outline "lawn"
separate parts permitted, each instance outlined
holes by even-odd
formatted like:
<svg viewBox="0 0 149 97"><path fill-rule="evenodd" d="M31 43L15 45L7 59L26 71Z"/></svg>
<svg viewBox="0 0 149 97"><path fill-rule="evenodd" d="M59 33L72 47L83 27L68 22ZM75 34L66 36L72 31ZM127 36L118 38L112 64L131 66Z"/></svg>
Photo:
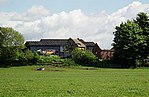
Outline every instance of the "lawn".
<svg viewBox="0 0 149 97"><path fill-rule="evenodd" d="M125 97L149 97L149 69L114 69L92 68L82 67L66 68L59 68L48 66L45 67L45 71L39 71L35 70L40 66L22 66L22 67L0 68L0 97Z"/></svg>

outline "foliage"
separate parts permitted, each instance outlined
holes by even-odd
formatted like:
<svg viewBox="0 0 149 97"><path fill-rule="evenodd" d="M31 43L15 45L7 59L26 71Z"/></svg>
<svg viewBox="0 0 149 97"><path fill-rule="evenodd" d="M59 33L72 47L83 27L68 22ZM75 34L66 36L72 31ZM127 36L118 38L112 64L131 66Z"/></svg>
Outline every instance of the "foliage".
<svg viewBox="0 0 149 97"><path fill-rule="evenodd" d="M56 55L52 55L50 56L39 56L38 61L37 59L37 64L42 65L48 65L60 67L63 66L74 66L79 65L75 63L74 60L73 60L69 58L62 59L58 56Z"/></svg>
<svg viewBox="0 0 149 97"><path fill-rule="evenodd" d="M0 27L0 60L1 66L5 66L6 67L10 65L13 65L13 62L14 64L17 58L17 54L23 47L24 43L24 39L22 35L18 32L11 28L5 27Z"/></svg>
<svg viewBox="0 0 149 97"><path fill-rule="evenodd" d="M125 62L120 64L128 64L130 65L135 64L135 61L138 57L138 50L139 42L141 41L137 41L141 39L141 38L142 37L137 34L140 33L142 31L140 27L135 23L131 21L127 21L126 23L121 23L119 27L117 25L116 30L114 33L115 36L114 41L115 42L114 46L116 50L114 51L116 51L115 54L117 55L115 55L120 62Z"/></svg>
<svg viewBox="0 0 149 97"><path fill-rule="evenodd" d="M95 68L95 70L90 70L84 69L87 67L67 68L60 68L56 67L45 66L45 71L36 71L37 67L38 68L42 66L20 66L22 67L4 68L0 68L0 77L1 75L0 82L0 97L52 97L104 97L149 97L149 69L107 69Z"/></svg>
<svg viewBox="0 0 149 97"><path fill-rule="evenodd" d="M13 29L8 27L0 27L0 46L3 47L10 47L19 46L19 47L24 45L24 38L20 33Z"/></svg>
<svg viewBox="0 0 149 97"><path fill-rule="evenodd" d="M37 64L37 62L39 59L39 55L35 53L34 53L28 49L24 49L23 51L18 53L18 65L30 65Z"/></svg>
<svg viewBox="0 0 149 97"><path fill-rule="evenodd" d="M73 59L69 58L64 58L66 59L61 59L61 62L64 64L59 64L59 66L78 66L77 62L76 64L75 61Z"/></svg>
<svg viewBox="0 0 149 97"><path fill-rule="evenodd" d="M137 16L136 20L130 21L129 19L127 22L123 23L120 24L120 26L116 26L116 31L114 33L115 38L114 39L114 44L115 52L114 56L116 61L121 64L122 64L127 67L134 66L132 67L136 67L137 65L136 63L140 61L141 59L143 63L143 60L148 57L146 56L149 55L149 50L148 37L149 33L148 32L149 30L147 30L149 27L145 26L146 25L148 25L149 21L148 16L147 17L145 13L139 13ZM142 20L144 21L143 23L142 24ZM146 22L147 22L146 24L144 22Z"/></svg>
<svg viewBox="0 0 149 97"><path fill-rule="evenodd" d="M6 67L14 65L17 58L17 48L13 47L6 47L8 48L4 47L1 47L0 50L1 51L0 54L1 54L0 57L0 63L1 67Z"/></svg>
<svg viewBox="0 0 149 97"><path fill-rule="evenodd" d="M98 63L97 59L98 60L97 58L92 52L88 51L84 51L80 49L76 48L72 51L72 57L75 62L81 65L89 65L93 66L97 64Z"/></svg>
<svg viewBox="0 0 149 97"><path fill-rule="evenodd" d="M59 62L60 61L60 57L56 55L53 55L49 56L40 56L38 62L38 64L52 64L52 62Z"/></svg>
<svg viewBox="0 0 149 97"><path fill-rule="evenodd" d="M143 62L145 58L146 60L149 55L149 16L147 16L147 13L144 13L142 12L138 14L136 18L137 19L133 21L138 24L141 28L143 30L141 34L139 34L143 36L143 40L142 44L139 45L140 49L139 50L139 54L141 59L143 63L144 66L144 62Z"/></svg>

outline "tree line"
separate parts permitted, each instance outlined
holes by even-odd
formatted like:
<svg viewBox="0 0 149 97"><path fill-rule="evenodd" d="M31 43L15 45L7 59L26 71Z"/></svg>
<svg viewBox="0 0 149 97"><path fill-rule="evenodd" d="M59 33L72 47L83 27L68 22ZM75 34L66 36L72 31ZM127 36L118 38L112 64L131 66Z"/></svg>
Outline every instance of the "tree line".
<svg viewBox="0 0 149 97"><path fill-rule="evenodd" d="M144 61L145 59L149 59L149 17L147 13L141 12L142 13L138 13L136 18L132 20L128 20L124 22L123 22L118 26L115 27L116 31L112 33L114 34L113 46L115 50L114 56L112 61L112 64L119 64L123 66L121 67L132 67L136 68L138 65L141 66L145 64ZM11 66L16 65L28 65L47 62L57 61L68 63L67 65L71 63L83 65L92 66L91 65L100 67L99 62L99 61L95 55L88 51L83 51L76 49L73 50L72 55L73 55L72 60L62 60L59 58L54 58L50 61L52 59L47 59L51 57L42 57L40 56L36 53L31 52L30 50L25 47L24 42L24 38L22 34L12 28L6 27L0 27L0 66L3 67Z"/></svg>

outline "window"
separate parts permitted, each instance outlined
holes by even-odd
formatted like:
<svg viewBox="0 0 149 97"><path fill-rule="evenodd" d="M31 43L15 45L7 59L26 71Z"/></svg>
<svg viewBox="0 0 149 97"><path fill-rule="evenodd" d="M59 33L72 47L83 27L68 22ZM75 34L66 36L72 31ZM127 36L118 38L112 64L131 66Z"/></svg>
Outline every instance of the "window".
<svg viewBox="0 0 149 97"><path fill-rule="evenodd" d="M60 52L64 52L64 46L60 46Z"/></svg>

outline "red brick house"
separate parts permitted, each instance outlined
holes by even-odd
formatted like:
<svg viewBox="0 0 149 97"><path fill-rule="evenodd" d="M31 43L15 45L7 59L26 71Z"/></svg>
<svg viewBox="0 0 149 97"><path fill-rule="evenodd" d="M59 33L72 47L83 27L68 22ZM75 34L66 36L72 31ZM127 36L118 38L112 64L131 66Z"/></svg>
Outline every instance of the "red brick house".
<svg viewBox="0 0 149 97"><path fill-rule="evenodd" d="M111 60L113 57L114 53L114 49L109 49L111 50L102 50L100 54L100 58L103 60Z"/></svg>

